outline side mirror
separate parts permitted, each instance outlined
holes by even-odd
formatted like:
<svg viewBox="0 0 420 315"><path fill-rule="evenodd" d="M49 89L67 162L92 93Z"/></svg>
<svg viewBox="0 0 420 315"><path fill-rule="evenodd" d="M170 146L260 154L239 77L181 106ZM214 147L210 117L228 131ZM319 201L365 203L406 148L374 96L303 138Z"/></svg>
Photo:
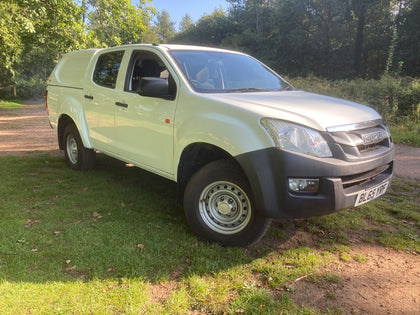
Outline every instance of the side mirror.
<svg viewBox="0 0 420 315"><path fill-rule="evenodd" d="M166 98L164 99L168 98L169 90L169 86L168 81L167 79L151 77L142 77L140 80L139 84L139 88L137 92L142 96L151 97Z"/></svg>

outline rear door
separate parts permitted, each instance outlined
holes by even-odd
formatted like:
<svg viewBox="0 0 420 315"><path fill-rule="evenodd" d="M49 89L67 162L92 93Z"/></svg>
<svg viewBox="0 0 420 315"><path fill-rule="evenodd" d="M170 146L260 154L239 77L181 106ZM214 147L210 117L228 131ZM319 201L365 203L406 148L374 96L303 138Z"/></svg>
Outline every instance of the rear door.
<svg viewBox="0 0 420 315"><path fill-rule="evenodd" d="M88 73L92 73L92 77L86 80L84 95L84 105L86 120L89 127L89 137L95 149L115 154L117 153L117 136L115 130L115 117L116 107L115 102L117 81L118 77L125 75L119 72L124 53L124 50L108 50L99 54L93 67Z"/></svg>

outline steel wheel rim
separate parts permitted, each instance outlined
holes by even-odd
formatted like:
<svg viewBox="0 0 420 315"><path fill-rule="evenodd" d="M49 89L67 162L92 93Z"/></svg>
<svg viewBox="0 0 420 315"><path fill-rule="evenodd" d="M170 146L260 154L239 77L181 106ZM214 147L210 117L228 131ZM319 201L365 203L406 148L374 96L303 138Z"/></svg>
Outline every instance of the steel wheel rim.
<svg viewBox="0 0 420 315"><path fill-rule="evenodd" d="M251 204L249 199L245 192L238 186L230 182L224 181L220 181L209 184L203 191L200 196L199 209L201 217L206 225L212 230L225 235L229 235L237 233L243 230L248 224L251 218Z"/></svg>
<svg viewBox="0 0 420 315"><path fill-rule="evenodd" d="M71 134L70 133L67 137L66 145L67 153L69 159L72 164L77 164L78 162L78 148L77 143L75 137Z"/></svg>

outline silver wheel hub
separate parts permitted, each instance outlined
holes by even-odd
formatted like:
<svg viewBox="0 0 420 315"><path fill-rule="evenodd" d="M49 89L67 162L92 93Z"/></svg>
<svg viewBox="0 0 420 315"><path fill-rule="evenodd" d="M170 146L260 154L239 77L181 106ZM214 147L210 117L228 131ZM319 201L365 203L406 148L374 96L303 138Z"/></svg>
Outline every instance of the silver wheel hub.
<svg viewBox="0 0 420 315"><path fill-rule="evenodd" d="M205 188L200 196L200 201L199 208L201 217L206 225L211 229L216 232L227 235L238 233L246 227L250 220L252 211L249 199L245 192L238 185L225 181L212 183Z"/></svg>
<svg viewBox="0 0 420 315"><path fill-rule="evenodd" d="M78 149L76 140L72 134L69 134L67 138L66 144L68 155L68 157L72 164L77 164L78 162Z"/></svg>

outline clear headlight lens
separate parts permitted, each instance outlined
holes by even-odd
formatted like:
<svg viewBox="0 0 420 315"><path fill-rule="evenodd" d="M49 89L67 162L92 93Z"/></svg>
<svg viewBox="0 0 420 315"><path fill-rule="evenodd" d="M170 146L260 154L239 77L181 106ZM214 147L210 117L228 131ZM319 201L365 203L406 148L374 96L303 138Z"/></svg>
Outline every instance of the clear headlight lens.
<svg viewBox="0 0 420 315"><path fill-rule="evenodd" d="M301 126L275 119L265 118L261 120L262 124L266 130L273 139L275 143L279 148L292 151L319 157L332 157L332 153L327 143L321 135L320 133L314 130Z"/></svg>

